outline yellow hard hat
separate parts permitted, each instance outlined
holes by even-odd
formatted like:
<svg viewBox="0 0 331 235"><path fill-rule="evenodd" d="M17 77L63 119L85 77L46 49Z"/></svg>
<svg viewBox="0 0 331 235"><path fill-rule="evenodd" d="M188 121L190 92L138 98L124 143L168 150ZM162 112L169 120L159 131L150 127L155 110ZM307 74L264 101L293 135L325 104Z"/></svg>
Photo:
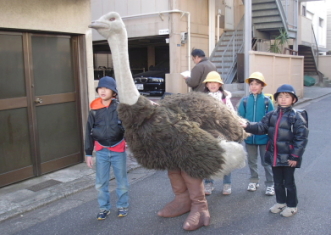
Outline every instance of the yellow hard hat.
<svg viewBox="0 0 331 235"><path fill-rule="evenodd" d="M251 79L255 79L260 81L265 85L263 86L267 86L266 81L265 83L265 79L262 73L260 72L256 72L252 73L249 77L249 78L246 79L245 82L249 84Z"/></svg>
<svg viewBox="0 0 331 235"><path fill-rule="evenodd" d="M224 84L224 82L223 82L221 77L219 73L215 71L212 71L208 73L205 80L204 79L203 83L212 82L216 82L222 84Z"/></svg>

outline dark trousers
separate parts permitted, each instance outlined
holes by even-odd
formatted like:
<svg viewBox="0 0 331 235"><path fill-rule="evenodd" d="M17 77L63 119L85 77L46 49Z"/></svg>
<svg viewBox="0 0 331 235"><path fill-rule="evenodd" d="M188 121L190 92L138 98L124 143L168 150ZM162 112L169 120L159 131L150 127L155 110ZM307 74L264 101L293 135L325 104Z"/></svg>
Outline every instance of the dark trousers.
<svg viewBox="0 0 331 235"><path fill-rule="evenodd" d="M294 176L295 168L293 167L272 167L273 173L274 182L276 198L277 203L285 204L286 203L288 207L296 207L298 202L297 196L297 192L295 182Z"/></svg>

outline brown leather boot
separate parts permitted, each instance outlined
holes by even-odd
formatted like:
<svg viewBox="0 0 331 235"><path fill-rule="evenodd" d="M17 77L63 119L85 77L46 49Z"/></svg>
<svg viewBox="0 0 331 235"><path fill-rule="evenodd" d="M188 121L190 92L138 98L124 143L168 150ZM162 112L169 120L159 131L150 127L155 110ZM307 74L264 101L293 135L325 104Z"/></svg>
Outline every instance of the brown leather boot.
<svg viewBox="0 0 331 235"><path fill-rule="evenodd" d="M186 213L190 211L191 206L191 202L187 188L184 180L181 174L181 170L177 169L179 170L169 170L168 172L168 176L175 196L174 200L165 205L163 209L158 212L158 216L165 217L174 217L179 216Z"/></svg>
<svg viewBox="0 0 331 235"><path fill-rule="evenodd" d="M190 213L184 223L183 228L183 229L188 230L195 230L203 226L208 226L210 222L210 214L208 208L207 200L206 200L204 192L204 188L202 179L193 178L183 171L181 171L183 177L189 192L189 195L192 201Z"/></svg>

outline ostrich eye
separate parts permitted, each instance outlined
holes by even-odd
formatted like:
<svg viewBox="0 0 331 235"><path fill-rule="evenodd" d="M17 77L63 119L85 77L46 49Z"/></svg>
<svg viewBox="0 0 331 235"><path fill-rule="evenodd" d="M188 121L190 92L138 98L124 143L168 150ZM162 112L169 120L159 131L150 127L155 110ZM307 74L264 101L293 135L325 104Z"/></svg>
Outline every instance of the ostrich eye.
<svg viewBox="0 0 331 235"><path fill-rule="evenodd" d="M115 21L115 18L110 18L109 21Z"/></svg>

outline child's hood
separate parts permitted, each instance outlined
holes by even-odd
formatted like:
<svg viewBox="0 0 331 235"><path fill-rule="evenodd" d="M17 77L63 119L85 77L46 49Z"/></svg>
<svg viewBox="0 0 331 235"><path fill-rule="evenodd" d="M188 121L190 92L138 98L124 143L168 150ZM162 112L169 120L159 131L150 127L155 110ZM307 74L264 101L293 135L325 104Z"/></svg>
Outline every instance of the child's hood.
<svg viewBox="0 0 331 235"><path fill-rule="evenodd" d="M101 109L107 107L102 103L102 99L100 98L101 97L97 98L91 102L90 107L92 110L96 110Z"/></svg>

